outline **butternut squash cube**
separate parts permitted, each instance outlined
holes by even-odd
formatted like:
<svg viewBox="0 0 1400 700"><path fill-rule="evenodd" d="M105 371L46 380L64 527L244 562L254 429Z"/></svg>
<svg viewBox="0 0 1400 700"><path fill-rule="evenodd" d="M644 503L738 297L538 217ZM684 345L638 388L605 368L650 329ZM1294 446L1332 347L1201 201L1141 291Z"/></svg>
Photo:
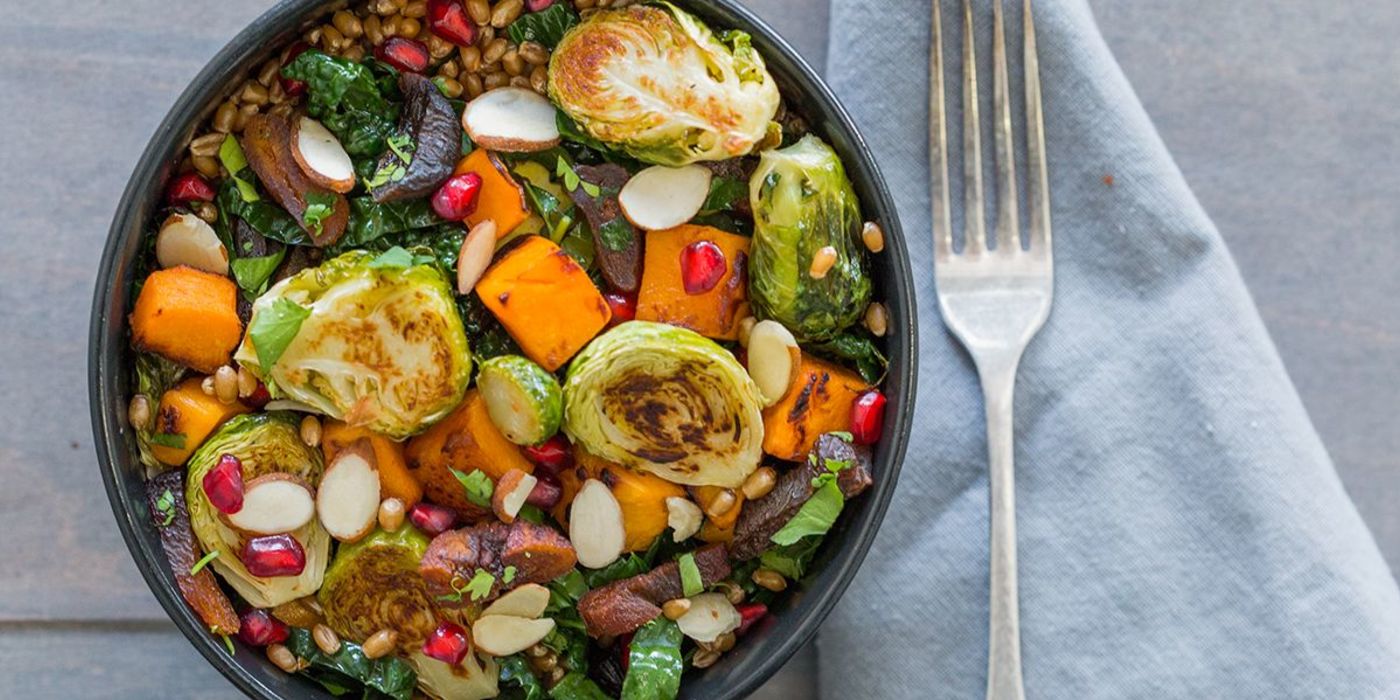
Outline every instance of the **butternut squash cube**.
<svg viewBox="0 0 1400 700"><path fill-rule="evenodd" d="M763 411L765 433L763 447L765 452L782 460L801 461L805 458L821 434L834 431L849 431L851 427L851 411L857 397L870 388L859 375L851 371L804 354L797 379L782 400Z"/></svg>
<svg viewBox="0 0 1400 700"><path fill-rule="evenodd" d="M489 268L475 287L476 293L530 359L551 372L561 367L606 326L611 318L610 308L583 268L567 253L547 238L532 235L524 237Z"/></svg>
<svg viewBox="0 0 1400 700"><path fill-rule="evenodd" d="M468 228L487 220L493 220L497 227L497 240L504 238L531 215L524 189L517 183L501 160L487 149L478 148L460 160L453 174L473 172L482 178L482 185L478 196L476 208L465 219Z"/></svg>
<svg viewBox="0 0 1400 700"><path fill-rule="evenodd" d="M434 503L453 508L468 517L479 517L489 513L489 508L482 508L468 500L465 489L451 470L468 474L478 469L495 481L514 467L530 474L534 468L517 446L507 440L490 419L485 402L474 387L467 394L462 404L446 417L421 434L410 439L404 449L409 472L420 483L427 498Z"/></svg>
<svg viewBox="0 0 1400 700"><path fill-rule="evenodd" d="M230 363L232 352L241 339L243 327L237 312L237 288L230 278L183 266L151 272L143 284L130 317L134 347L155 353L205 374L213 374L219 367Z"/></svg>
<svg viewBox="0 0 1400 700"><path fill-rule="evenodd" d="M160 399L152 432L151 452L156 459L165 464L173 466L182 466L197 448L223 423L233 416L247 412L248 408L240 403L224 404L215 397L204 393L201 386L203 377L191 377L165 392Z"/></svg>
<svg viewBox="0 0 1400 700"><path fill-rule="evenodd" d="M643 275L637 303L636 319L666 323L687 328L714 339L738 340L740 321L751 314L747 296L747 267L750 243L749 238L705 226L686 224L674 228L649 232L646 238ZM681 261L683 251L690 245L700 241L711 241L723 252L728 269L713 288L700 294L690 294L686 291Z"/></svg>

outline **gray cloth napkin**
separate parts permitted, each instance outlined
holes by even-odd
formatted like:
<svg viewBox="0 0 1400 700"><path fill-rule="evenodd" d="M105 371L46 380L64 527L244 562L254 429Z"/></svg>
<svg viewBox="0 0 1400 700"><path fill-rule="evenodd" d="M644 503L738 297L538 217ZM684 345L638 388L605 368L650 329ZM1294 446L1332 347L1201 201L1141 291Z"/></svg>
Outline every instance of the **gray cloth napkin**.
<svg viewBox="0 0 1400 700"><path fill-rule="evenodd" d="M1219 234L1192 195L1104 43L1084 0L1043 0L1036 3L1054 217L1057 288L1052 316L1026 355L1019 374L1016 411L1022 640L1029 698L1400 698L1400 597L1394 580L1333 470ZM895 195L913 257L923 349L916 420L899 487L875 546L819 638L822 696L833 699L974 698L985 692L989 519L982 401L972 364L938 319L930 253L926 158L928 1L832 0L830 81L869 141ZM951 123L959 124L960 1L943 3ZM1009 6L1015 86L1020 84L1019 1ZM977 1L985 86L991 11L986 0Z"/></svg>

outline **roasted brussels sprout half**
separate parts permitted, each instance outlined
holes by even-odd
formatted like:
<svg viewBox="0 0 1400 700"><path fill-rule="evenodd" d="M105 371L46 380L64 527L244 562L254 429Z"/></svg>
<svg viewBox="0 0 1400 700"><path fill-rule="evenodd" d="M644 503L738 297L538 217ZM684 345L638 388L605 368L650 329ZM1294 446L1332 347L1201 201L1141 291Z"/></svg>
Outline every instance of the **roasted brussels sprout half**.
<svg viewBox="0 0 1400 700"><path fill-rule="evenodd" d="M749 265L750 299L758 318L778 320L801 341L828 340L856 322L870 302L871 290L860 234L862 221L857 198L836 152L818 138L810 134L785 149L764 152L750 182L750 196L755 225ZM827 257L821 273L814 273L813 260L819 256Z"/></svg>
<svg viewBox="0 0 1400 700"><path fill-rule="evenodd" d="M555 376L527 358L516 355L503 355L483 361L477 382L492 421L512 443L523 445L537 444L557 433L562 419L562 396L561 389Z"/></svg>
<svg viewBox="0 0 1400 700"><path fill-rule="evenodd" d="M269 608L313 593L320 587L329 557L330 537L316 518L289 534L303 547L306 561L301 575L265 578L253 576L239 559L246 536L227 526L201 486L204 475L216 466L224 454L240 459L245 482L266 474L281 473L293 475L312 485L318 483L323 470L321 454L301 441L297 418L286 412L243 414L229 420L192 455L187 466L186 499L192 525L203 551L219 553L209 564L249 603L258 608Z"/></svg>
<svg viewBox="0 0 1400 700"><path fill-rule="evenodd" d="M289 398L323 414L399 439L416 434L451 411L463 398L470 378L471 354L450 286L441 269L399 248L377 255L355 250L280 282L254 302L252 320L235 358L262 378L275 398Z"/></svg>
<svg viewBox="0 0 1400 700"><path fill-rule="evenodd" d="M429 696L441 700L484 700L499 696L499 668L494 658L470 653L455 667L427 656L420 651L414 651L407 659L417 672L419 689Z"/></svg>
<svg viewBox="0 0 1400 700"><path fill-rule="evenodd" d="M428 538L411 526L406 525L393 532L378 530L363 540L341 546L326 575L318 598L324 610L327 624L341 636L359 642L385 628L397 632L399 648L406 652L417 650L437 626L434 603L416 567L428 547Z"/></svg>
<svg viewBox="0 0 1400 700"><path fill-rule="evenodd" d="M677 166L699 161L718 161L748 154L764 138L781 101L776 84L746 33L733 30L716 36L704 23L667 2L597 12L567 33L555 49L550 62L548 90L552 100L590 136L650 163Z"/></svg>
<svg viewBox="0 0 1400 700"><path fill-rule="evenodd" d="M762 456L763 427L759 392L751 378L730 352L691 330L658 323L635 321L622 324L595 339L571 362L565 385L565 430L569 437L600 458L650 472L680 484L738 487L757 467Z"/></svg>

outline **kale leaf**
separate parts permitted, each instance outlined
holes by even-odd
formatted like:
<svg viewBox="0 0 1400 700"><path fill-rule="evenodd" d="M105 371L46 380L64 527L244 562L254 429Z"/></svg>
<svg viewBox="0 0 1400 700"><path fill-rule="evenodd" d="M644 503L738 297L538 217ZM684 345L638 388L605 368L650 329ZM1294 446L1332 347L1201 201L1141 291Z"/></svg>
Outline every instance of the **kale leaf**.
<svg viewBox="0 0 1400 700"><path fill-rule="evenodd" d="M629 646L628 669L624 680L621 696L630 700L670 700L678 696L684 664L681 649L683 636L675 622L659 616L636 631Z"/></svg>
<svg viewBox="0 0 1400 700"><path fill-rule="evenodd" d="M508 31L511 41L518 45L532 40L548 48L553 49L563 37L565 33L580 20L570 7L569 3L557 2L545 10L524 14L509 25Z"/></svg>
<svg viewBox="0 0 1400 700"><path fill-rule="evenodd" d="M360 646L348 640L342 640L340 649L334 654L325 654L315 644L309 630L294 627L286 644L294 655L309 662L310 666L302 672L316 680L335 694L334 688L351 689L357 686L365 687L365 697L388 697L397 700L411 700L416 684L416 674L406 662L394 656L372 659L367 657Z"/></svg>
<svg viewBox="0 0 1400 700"><path fill-rule="evenodd" d="M281 71L285 77L303 81L307 84L307 114L320 121L337 136L347 153L353 157L377 156L385 150L387 137L396 130L400 108L388 98L392 84L389 75L376 76L370 66L345 59L333 57L316 50L309 50L300 54Z"/></svg>

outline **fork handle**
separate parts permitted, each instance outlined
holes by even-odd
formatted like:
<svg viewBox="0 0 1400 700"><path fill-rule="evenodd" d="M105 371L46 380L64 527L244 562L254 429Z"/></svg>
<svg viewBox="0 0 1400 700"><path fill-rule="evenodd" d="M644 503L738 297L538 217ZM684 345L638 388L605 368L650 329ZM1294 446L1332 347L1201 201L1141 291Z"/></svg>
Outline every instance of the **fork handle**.
<svg viewBox="0 0 1400 700"><path fill-rule="evenodd" d="M978 368L985 400L989 454L990 528L990 599L988 680L986 696L988 700L1024 700L1020 647L1015 510L1014 441L1013 405L1015 380L1020 352L978 358Z"/></svg>

